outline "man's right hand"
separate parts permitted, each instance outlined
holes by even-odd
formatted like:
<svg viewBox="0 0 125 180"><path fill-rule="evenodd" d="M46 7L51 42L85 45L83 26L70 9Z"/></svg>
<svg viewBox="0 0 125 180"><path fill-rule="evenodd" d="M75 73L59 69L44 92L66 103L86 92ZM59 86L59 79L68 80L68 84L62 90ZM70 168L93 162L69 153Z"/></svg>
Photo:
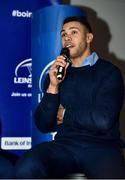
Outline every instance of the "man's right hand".
<svg viewBox="0 0 125 180"><path fill-rule="evenodd" d="M70 64L65 61L65 57L61 56L58 56L54 63L52 65L49 71L50 81L50 83L47 91L48 93L52 93L54 94L58 93L58 89L59 83L63 81L65 77L67 68L68 68L69 65ZM57 77L58 67L60 66L65 67L65 69L64 76L62 80L58 80Z"/></svg>

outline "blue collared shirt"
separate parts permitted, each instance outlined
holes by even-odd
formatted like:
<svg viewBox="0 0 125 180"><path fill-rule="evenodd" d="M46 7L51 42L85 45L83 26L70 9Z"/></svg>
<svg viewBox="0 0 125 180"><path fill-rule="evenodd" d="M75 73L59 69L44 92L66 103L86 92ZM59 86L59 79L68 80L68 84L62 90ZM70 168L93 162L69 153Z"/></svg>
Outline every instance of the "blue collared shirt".
<svg viewBox="0 0 125 180"><path fill-rule="evenodd" d="M82 62L81 67L84 66L88 65L93 66L95 64L99 57L98 56L94 51L91 55L86 58L84 58L86 59Z"/></svg>

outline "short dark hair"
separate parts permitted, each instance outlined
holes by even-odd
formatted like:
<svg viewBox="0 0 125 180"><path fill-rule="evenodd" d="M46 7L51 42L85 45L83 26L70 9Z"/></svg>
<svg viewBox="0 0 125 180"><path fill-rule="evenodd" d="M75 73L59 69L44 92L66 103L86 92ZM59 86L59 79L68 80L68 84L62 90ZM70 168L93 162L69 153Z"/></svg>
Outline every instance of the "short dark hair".
<svg viewBox="0 0 125 180"><path fill-rule="evenodd" d="M70 16L72 17L67 17L65 20L64 18L63 25L69 22L76 21L80 23L86 27L90 34L91 32L92 34L92 29L86 17L82 16Z"/></svg>

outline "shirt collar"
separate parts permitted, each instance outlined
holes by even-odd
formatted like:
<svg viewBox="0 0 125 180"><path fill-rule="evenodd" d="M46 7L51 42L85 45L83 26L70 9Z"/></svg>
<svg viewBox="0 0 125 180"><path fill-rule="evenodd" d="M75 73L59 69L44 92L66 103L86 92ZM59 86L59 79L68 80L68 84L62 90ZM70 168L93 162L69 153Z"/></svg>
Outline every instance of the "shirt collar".
<svg viewBox="0 0 125 180"><path fill-rule="evenodd" d="M93 66L95 64L99 57L98 56L94 51L91 55L86 58L84 58L86 59L82 62L81 67L83 66L87 66L88 65Z"/></svg>

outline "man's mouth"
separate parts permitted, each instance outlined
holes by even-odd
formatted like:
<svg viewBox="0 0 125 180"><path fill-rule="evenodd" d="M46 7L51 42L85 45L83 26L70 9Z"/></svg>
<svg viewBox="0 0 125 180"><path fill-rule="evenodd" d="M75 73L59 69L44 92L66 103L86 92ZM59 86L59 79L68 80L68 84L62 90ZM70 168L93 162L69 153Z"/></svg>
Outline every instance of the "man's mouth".
<svg viewBox="0 0 125 180"><path fill-rule="evenodd" d="M68 44L64 46L67 48L72 48L74 46L72 44Z"/></svg>

